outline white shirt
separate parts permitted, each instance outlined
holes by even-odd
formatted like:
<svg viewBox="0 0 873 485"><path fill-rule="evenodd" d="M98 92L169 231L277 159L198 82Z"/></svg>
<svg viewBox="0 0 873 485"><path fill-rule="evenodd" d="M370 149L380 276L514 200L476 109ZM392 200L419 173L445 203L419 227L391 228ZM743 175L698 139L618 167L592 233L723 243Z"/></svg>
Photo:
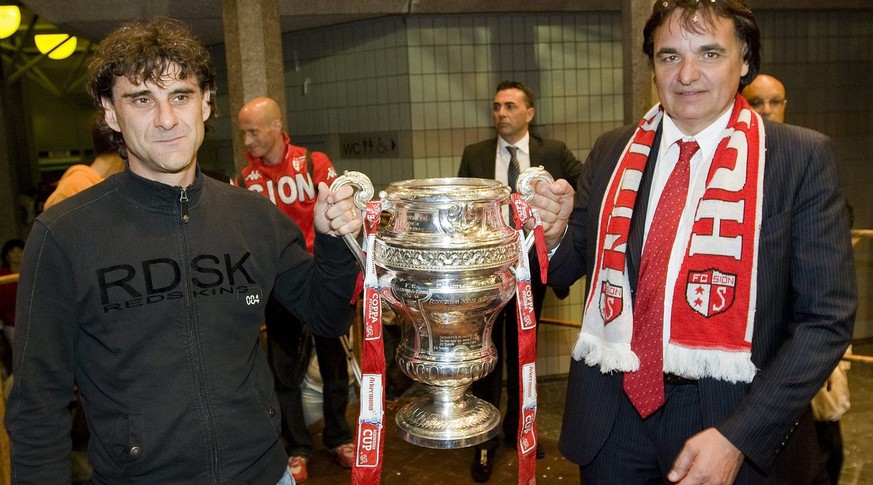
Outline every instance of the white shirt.
<svg viewBox="0 0 873 485"><path fill-rule="evenodd" d="M511 156L506 147L511 146L502 137L498 136L497 150L495 160L495 179L505 184L508 184L508 169ZM530 134L528 131L523 138L513 145L518 148L517 153L517 158L519 163L520 173L529 168L530 168ZM511 190L516 190L513 186Z"/></svg>

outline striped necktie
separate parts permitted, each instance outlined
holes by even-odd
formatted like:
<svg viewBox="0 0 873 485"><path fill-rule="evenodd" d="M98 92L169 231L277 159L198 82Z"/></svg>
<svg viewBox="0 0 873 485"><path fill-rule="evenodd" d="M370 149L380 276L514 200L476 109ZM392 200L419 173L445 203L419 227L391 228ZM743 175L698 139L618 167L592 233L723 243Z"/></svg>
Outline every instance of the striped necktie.
<svg viewBox="0 0 873 485"><path fill-rule="evenodd" d="M510 154L510 159L508 171L508 184L512 192L516 192L516 183L518 178L520 174L520 167L519 162L517 156L518 147L514 146L507 146L506 148Z"/></svg>

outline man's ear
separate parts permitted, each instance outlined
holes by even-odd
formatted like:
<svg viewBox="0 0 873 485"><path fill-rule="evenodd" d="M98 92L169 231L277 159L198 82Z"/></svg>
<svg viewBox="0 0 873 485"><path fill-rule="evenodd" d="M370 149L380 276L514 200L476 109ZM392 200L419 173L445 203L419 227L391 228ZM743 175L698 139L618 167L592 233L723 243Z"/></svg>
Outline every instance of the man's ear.
<svg viewBox="0 0 873 485"><path fill-rule="evenodd" d="M121 132L120 126L118 125L116 113L112 101L102 96L101 101L104 111L104 117L108 126L113 130L117 132Z"/></svg>
<svg viewBox="0 0 873 485"><path fill-rule="evenodd" d="M212 114L212 107L210 101L212 94L211 90L207 90L203 93L202 102L202 116L204 122L208 120Z"/></svg>

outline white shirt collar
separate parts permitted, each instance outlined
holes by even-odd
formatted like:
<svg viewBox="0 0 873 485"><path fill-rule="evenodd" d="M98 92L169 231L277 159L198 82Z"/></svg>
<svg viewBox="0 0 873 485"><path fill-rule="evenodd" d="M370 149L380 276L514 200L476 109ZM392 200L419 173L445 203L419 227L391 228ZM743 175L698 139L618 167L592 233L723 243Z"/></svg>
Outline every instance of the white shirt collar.
<svg viewBox="0 0 873 485"><path fill-rule="evenodd" d="M670 116L666 112L663 121L663 128L660 152L662 156L671 145L680 139L689 140L693 138L698 143L703 160L709 160L717 147L721 140L721 136L727 126L734 104L732 103L717 119L701 131L693 136L689 136L680 131Z"/></svg>
<svg viewBox="0 0 873 485"><path fill-rule="evenodd" d="M529 147L530 143L530 133L529 131L525 133L525 136L512 146L518 147L519 151L526 154L530 153ZM501 136L498 136L498 152L502 154L507 153L504 147L511 146Z"/></svg>

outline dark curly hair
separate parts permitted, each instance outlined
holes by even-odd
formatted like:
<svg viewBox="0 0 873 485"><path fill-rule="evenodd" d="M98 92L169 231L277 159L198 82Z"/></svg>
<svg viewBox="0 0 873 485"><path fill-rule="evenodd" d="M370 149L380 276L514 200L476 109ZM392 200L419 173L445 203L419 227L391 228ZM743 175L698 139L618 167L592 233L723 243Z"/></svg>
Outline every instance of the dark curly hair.
<svg viewBox="0 0 873 485"><path fill-rule="evenodd" d="M125 23L107 36L97 47L88 66L88 80L86 88L100 112L104 112L102 99L113 101L112 90L118 77L125 76L131 83L138 84L146 82L163 85L162 76L172 64L178 66L178 77L182 80L194 75L203 94L207 96L212 115L216 115L215 100L215 73L208 51L195 36L188 26L177 20L164 17L154 17L146 22L134 21ZM120 133L113 132L113 140L121 149L122 155L126 157L125 145ZM99 125L108 129L105 120L101 115Z"/></svg>
<svg viewBox="0 0 873 485"><path fill-rule="evenodd" d="M704 29L711 26L713 16L725 18L732 20L735 28L734 32L737 38L743 46L743 59L749 66L748 73L740 79L739 92L754 79L760 70L761 56L760 30L752 12L743 0L655 0L652 13L644 28L642 49L648 58L651 65L654 61L654 35L657 28L666 23L675 10L682 10L680 22L683 28L690 32L699 33ZM697 12L702 12L703 22L695 22Z"/></svg>

